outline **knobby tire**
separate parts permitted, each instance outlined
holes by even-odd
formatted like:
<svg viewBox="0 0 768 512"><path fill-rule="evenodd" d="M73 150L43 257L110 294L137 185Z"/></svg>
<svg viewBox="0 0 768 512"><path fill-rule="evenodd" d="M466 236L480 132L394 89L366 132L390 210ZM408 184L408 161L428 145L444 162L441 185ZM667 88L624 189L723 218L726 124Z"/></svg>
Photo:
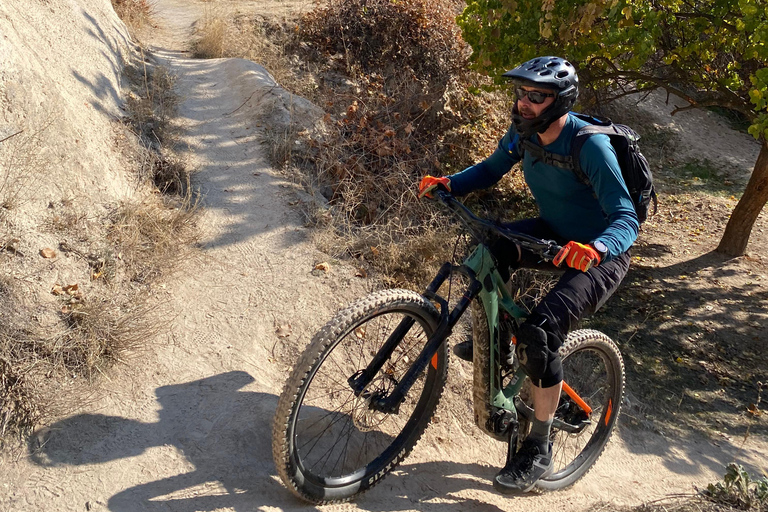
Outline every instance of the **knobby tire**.
<svg viewBox="0 0 768 512"><path fill-rule="evenodd" d="M279 399L273 426L273 456L280 478L291 491L304 500L317 504L347 501L376 485L408 455L426 429L437 405L445 385L448 359L445 343L440 346L436 356L409 391L397 414L386 414L367 407L370 396L390 392L413 362L438 324L439 315L434 305L418 293L396 289L378 292L358 301L341 311L316 334L294 367ZM346 379L366 367L392 331L403 318L412 318L415 322L389 359L360 396L356 397Z"/></svg>
<svg viewBox="0 0 768 512"><path fill-rule="evenodd" d="M557 490L571 486L591 469L602 453L613 432L622 404L625 380L624 363L617 347L609 337L599 331L584 329L571 332L559 350L563 363L564 379L592 409L589 419L589 426L577 435L553 429L551 436L554 468L550 476L537 482L536 487L542 490ZM581 409L563 392L555 417L573 423Z"/></svg>

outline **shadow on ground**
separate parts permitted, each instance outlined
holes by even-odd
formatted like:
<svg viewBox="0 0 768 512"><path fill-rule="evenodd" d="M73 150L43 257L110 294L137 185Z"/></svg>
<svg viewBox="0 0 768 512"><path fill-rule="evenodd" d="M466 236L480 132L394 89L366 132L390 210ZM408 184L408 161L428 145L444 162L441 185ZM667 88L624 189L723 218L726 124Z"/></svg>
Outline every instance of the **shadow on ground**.
<svg viewBox="0 0 768 512"><path fill-rule="evenodd" d="M635 397L634 412L638 418L652 418L657 425L666 429L682 428L695 434L743 436L768 433L768 415L759 409L760 399L768 385L768 346L768 291L765 281L751 273L753 268L742 259L730 259L715 253L706 253L690 260L663 267L634 265L618 292L586 325L605 331L617 341L625 358L630 396ZM648 244L633 248L633 257L653 259L672 251L671 247L658 244Z"/></svg>
<svg viewBox="0 0 768 512"><path fill-rule="evenodd" d="M108 500L107 507L113 511L173 510L178 511L214 510L228 508L240 511L277 507L283 510L308 508L283 487L276 475L271 455L271 424L277 402L276 395L240 390L254 381L246 372L233 371L190 382L157 388L156 395L161 408L156 423L146 423L116 416L82 414L62 420L30 438L30 456L35 463L42 466L65 465L84 466L125 459L125 469L137 463L129 461L153 447L174 446L195 469L180 474L133 486L119 492ZM477 507L486 510L498 510L473 498L458 497L454 494L469 488L493 492L489 481L497 469L488 466L442 461L403 465L378 486L356 501L357 507L364 510L412 510L416 505L420 510L459 511ZM652 452L662 457L671 470L681 474L698 472L703 465L720 472L724 461L739 450L731 444L702 455L698 449L695 455L670 450L665 440L647 435L643 439L636 437L632 448L639 453ZM453 503L430 503L431 498L449 497Z"/></svg>

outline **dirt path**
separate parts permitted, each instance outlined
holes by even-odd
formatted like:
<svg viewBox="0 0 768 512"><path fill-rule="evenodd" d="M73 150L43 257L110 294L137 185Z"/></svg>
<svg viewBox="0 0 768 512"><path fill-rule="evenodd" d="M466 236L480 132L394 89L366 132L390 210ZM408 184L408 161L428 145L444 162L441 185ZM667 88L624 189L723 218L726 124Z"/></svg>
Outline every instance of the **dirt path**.
<svg viewBox="0 0 768 512"><path fill-rule="evenodd" d="M0 511L81 510L143 511L148 510L306 510L278 481L271 458L270 424L287 369L285 364L336 309L374 285L356 277L354 268L335 263L327 274L312 273L316 263L326 260L308 241L308 233L291 207L291 185L267 165L259 140L259 115L285 99L264 69L253 63L237 59L193 60L184 57L192 23L203 13L203 4L178 0L155 0L162 25L154 40L157 56L179 75L178 91L182 99L179 121L184 131L182 146L205 197L205 243L202 257L189 265L188 276L166 294L176 314L170 335L123 367L105 385L104 396L80 414L64 418L37 436L34 456L1 467L8 472L0 480ZM735 459L755 470L768 459L765 443L752 437L743 445L736 439L682 445L657 434L622 429L591 473L569 491L509 500L495 493L488 482L501 462L503 449L474 430L461 385L470 369L453 362L450 379L453 383L436 421L401 469L354 504L323 509L413 511L578 510L600 501L633 505L674 492L687 492L719 477L725 464Z"/></svg>

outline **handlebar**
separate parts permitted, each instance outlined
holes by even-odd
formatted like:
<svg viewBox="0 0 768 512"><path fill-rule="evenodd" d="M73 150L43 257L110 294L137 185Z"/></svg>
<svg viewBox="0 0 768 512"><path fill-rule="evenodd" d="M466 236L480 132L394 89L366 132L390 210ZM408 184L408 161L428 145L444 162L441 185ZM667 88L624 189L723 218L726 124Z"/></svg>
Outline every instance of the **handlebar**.
<svg viewBox="0 0 768 512"><path fill-rule="evenodd" d="M512 230L497 223L477 216L450 193L437 189L432 194L457 215L470 232L478 236L478 228L494 232L526 249L539 255L544 259L550 261L557 255L561 248L555 241L541 239Z"/></svg>

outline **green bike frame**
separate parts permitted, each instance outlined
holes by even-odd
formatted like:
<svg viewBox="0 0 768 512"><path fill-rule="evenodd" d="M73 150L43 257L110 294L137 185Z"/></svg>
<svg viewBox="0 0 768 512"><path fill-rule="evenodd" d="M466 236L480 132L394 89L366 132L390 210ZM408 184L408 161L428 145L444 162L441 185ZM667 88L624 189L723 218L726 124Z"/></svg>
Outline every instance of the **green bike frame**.
<svg viewBox="0 0 768 512"><path fill-rule="evenodd" d="M505 311L513 318L521 322L529 314L515 303L497 269L489 249L483 244L479 244L463 262L463 267L470 270L466 275L473 277L482 285L476 297L482 306L482 312L474 311L473 322L486 321L488 326L489 340L473 339L474 353L473 399L475 411L475 421L480 428L493 437L498 437L498 429L493 420L501 408L507 413L507 420L517 421L517 410L514 399L519 393L525 378L525 372L520 367L505 388L503 384L500 366L501 355L500 344L511 340L500 340L500 312ZM483 312L485 318L477 318Z"/></svg>

